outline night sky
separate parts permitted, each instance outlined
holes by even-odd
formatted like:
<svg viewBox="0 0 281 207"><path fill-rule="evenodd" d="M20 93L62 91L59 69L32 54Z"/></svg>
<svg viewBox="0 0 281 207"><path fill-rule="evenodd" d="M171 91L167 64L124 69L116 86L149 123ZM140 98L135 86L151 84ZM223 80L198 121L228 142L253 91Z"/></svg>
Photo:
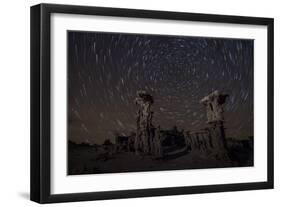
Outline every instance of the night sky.
<svg viewBox="0 0 281 207"><path fill-rule="evenodd" d="M131 34L92 32L84 32L68 31L68 139L78 143L84 142L100 144L106 139L113 139L115 134L128 135L136 129L136 115L137 107L134 103L137 90L145 90L154 97L153 112L153 123L156 128L159 124L162 129L169 129L176 125L178 129L191 130L201 129L206 126L206 114L204 106L199 103L200 99L215 90L219 90L224 93L229 94L225 108L225 119L226 135L237 139L246 138L253 135L253 50L254 40L179 36Z"/></svg>

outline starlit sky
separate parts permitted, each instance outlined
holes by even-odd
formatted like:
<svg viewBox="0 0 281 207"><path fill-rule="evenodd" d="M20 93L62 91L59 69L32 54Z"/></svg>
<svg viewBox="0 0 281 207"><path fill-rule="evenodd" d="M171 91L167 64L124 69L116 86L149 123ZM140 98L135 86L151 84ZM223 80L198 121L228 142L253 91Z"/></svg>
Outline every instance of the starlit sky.
<svg viewBox="0 0 281 207"><path fill-rule="evenodd" d="M174 125L180 130L195 130L207 127L205 107L199 103L200 99L215 90L229 94L224 108L225 112L225 118L226 136L241 139L253 136L253 54L254 40L199 37L155 35L91 32L68 31L68 138L76 143L87 142L93 144L102 144L106 138L113 141L116 134L127 135L136 130L136 117L137 107L134 103L137 90L145 90L154 97L153 112L153 124L156 128L159 124L162 129L171 129Z"/></svg>

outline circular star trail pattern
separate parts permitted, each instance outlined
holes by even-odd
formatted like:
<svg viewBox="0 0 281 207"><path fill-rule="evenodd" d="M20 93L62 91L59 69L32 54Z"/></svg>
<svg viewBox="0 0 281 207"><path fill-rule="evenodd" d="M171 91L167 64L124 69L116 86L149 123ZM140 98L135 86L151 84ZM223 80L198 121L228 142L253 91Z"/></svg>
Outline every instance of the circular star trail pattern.
<svg viewBox="0 0 281 207"><path fill-rule="evenodd" d="M154 97L153 109L154 113L153 122L154 126L160 125L162 129L169 129L176 125L178 129L189 130L196 130L206 127L206 114L204 106L199 103L200 99L213 91L218 90L229 95L225 107L225 124L227 137L240 138L246 138L253 135L253 48L254 40L198 37L155 35L110 33L96 32L84 32L68 31L68 130L69 139L78 143L85 142L101 144L106 139L113 139L116 134L128 135L136 129L136 115L137 107L134 103L137 90L145 90Z"/></svg>

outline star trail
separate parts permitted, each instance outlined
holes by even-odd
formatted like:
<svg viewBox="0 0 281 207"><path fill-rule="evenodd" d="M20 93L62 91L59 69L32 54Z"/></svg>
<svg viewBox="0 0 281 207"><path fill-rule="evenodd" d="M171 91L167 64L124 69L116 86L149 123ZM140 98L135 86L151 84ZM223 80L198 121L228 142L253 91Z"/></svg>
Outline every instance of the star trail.
<svg viewBox="0 0 281 207"><path fill-rule="evenodd" d="M225 118L226 136L241 139L253 135L253 58L254 40L179 36L134 34L68 31L68 38L68 139L78 143L84 142L100 144L106 139L113 139L116 133L126 135L136 130L136 114L137 108L134 102L137 90L145 90L154 97L153 112L153 123L156 128L159 124L163 129L169 129L176 125L178 129L189 130L200 129L206 127L206 114L204 106L199 103L200 99L213 91L218 90L229 95L225 107Z"/></svg>

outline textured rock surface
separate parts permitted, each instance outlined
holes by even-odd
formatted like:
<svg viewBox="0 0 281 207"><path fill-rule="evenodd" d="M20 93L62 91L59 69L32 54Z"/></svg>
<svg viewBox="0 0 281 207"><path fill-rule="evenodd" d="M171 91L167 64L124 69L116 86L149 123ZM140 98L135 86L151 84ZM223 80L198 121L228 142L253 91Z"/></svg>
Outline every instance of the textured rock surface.
<svg viewBox="0 0 281 207"><path fill-rule="evenodd" d="M223 106L225 103L228 96L228 95L220 93L217 89L215 91L206 96L202 99L199 101L206 107L207 119L208 127L205 129L207 136L209 140L204 142L206 143L209 142L210 144L209 146L212 148L211 153L219 160L229 160L227 150L224 123L224 111Z"/></svg>
<svg viewBox="0 0 281 207"><path fill-rule="evenodd" d="M207 121L208 123L220 121L224 121L224 120L223 111L224 113L223 106L224 102L225 104L226 98L227 97L229 96L225 94L221 94L218 90L216 90L210 94L199 101L205 105L207 114Z"/></svg>
<svg viewBox="0 0 281 207"><path fill-rule="evenodd" d="M137 104L139 108L138 108L136 121L137 125L136 137L135 142L135 150L137 154L141 152L145 154L148 154L152 152L152 141L154 133L154 128L152 124L153 113L151 109L152 103L153 105L153 97L149 94L144 91L138 91L137 94L137 98L135 99L135 103Z"/></svg>

